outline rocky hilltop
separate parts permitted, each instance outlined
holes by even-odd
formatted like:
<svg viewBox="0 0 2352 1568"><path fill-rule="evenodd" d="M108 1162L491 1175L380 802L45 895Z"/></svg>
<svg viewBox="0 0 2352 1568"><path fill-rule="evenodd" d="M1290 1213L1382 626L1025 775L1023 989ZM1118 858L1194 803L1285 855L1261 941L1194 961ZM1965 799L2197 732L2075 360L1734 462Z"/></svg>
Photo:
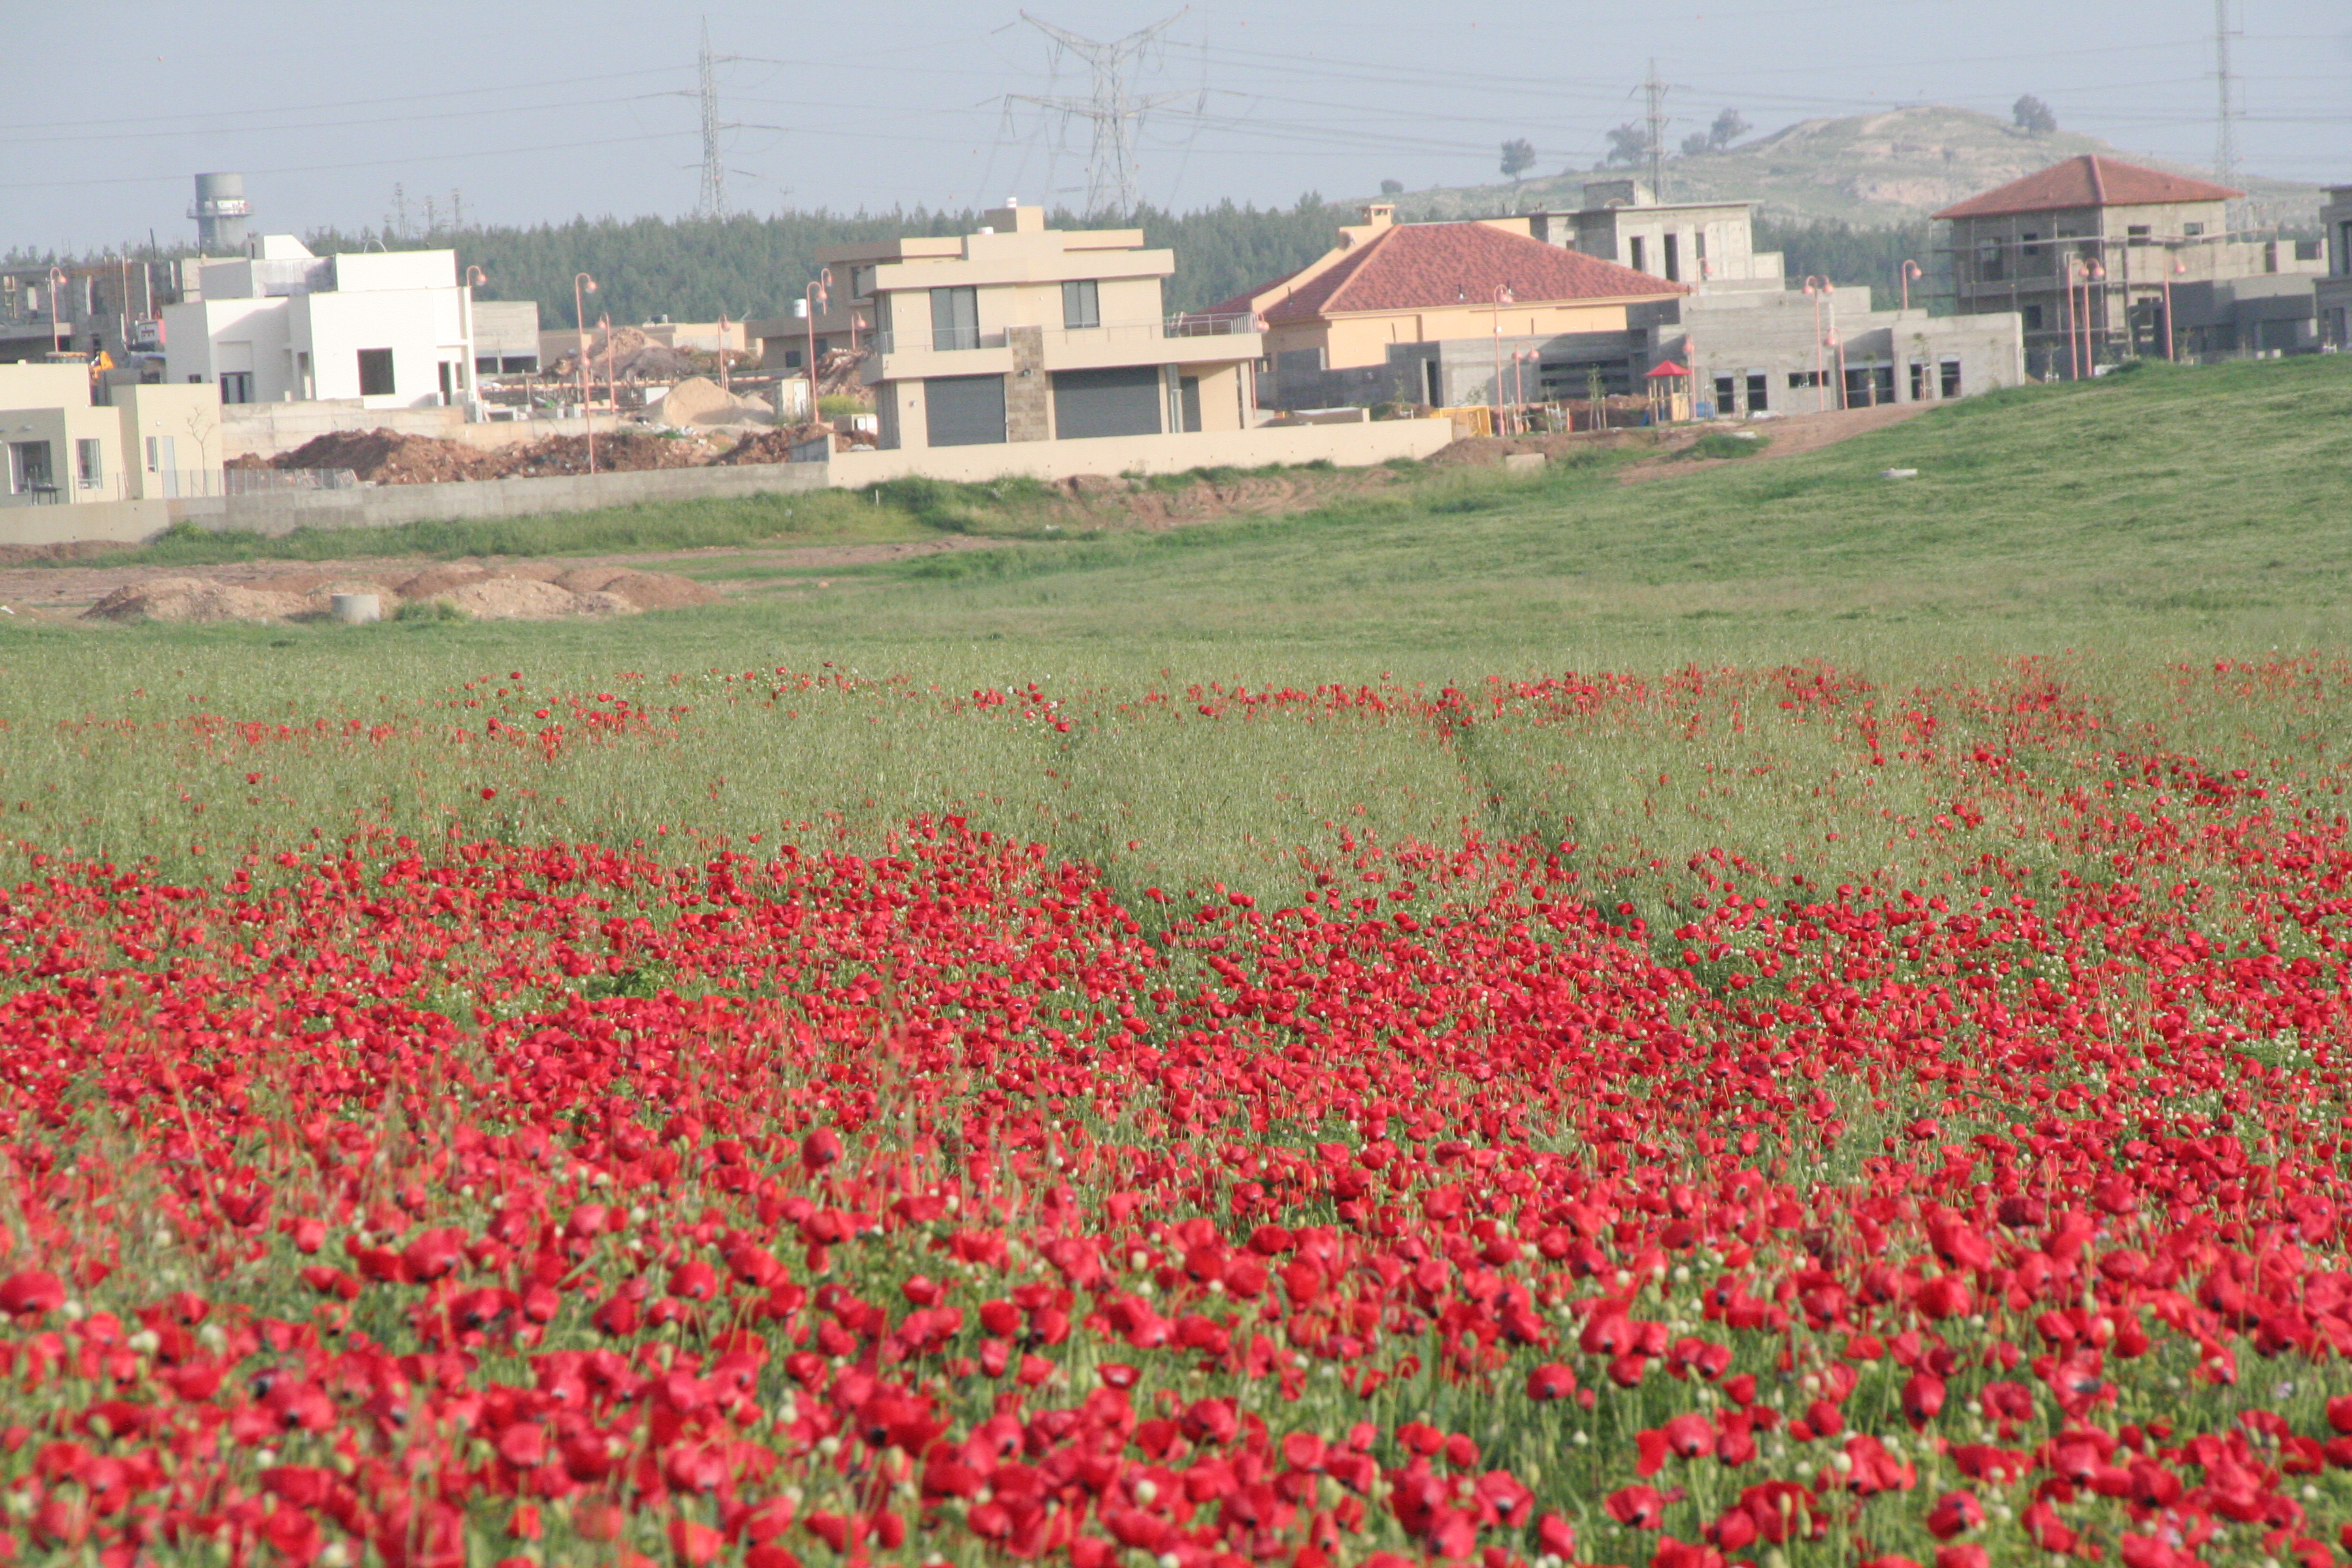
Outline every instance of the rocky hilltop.
<svg viewBox="0 0 2352 1568"><path fill-rule="evenodd" d="M1831 220L1868 227L1918 220L1941 207L2080 153L2098 153L2210 178L2210 172L2120 150L2097 137L2063 132L2030 132L1993 116L1965 109L1928 105L1852 117L1804 121L1717 153L1668 158L1664 177L1669 200L1756 199L1769 216ZM1587 180L1622 176L1627 170L1574 169L1543 179L1425 191L1397 197L1403 216L1420 219L1580 205L1581 186ZM2243 176L2254 224L2308 226L2315 222L2319 186Z"/></svg>

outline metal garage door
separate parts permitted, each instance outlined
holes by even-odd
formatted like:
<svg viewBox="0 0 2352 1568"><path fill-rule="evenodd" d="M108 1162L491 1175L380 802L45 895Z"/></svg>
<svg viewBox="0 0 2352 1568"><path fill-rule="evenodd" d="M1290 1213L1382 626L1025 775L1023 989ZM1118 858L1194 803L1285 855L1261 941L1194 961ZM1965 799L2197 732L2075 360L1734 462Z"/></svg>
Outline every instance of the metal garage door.
<svg viewBox="0 0 2352 1568"><path fill-rule="evenodd" d="M1003 443L1007 440L1004 378L999 375L930 378L924 382L929 445L938 447Z"/></svg>
<svg viewBox="0 0 2352 1568"><path fill-rule="evenodd" d="M1162 384L1160 368L1146 365L1056 373L1053 377L1056 437L1061 439L1160 434L1162 427Z"/></svg>

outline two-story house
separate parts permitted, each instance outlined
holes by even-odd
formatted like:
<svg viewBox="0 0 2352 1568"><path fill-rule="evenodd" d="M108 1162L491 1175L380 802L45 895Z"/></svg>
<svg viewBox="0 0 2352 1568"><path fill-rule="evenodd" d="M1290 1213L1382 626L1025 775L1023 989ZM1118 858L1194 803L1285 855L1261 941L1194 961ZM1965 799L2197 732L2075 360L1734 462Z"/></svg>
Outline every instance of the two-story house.
<svg viewBox="0 0 2352 1568"><path fill-rule="evenodd" d="M820 252L835 280L829 316L868 322L862 377L875 394L881 447L890 449L1242 430L1250 425L1250 374L1261 342L1248 314L1167 317L1161 283L1174 269L1171 251L1145 248L1140 230L1061 231L1047 229L1040 208L1010 206L990 213L980 233L959 237L903 238Z"/></svg>
<svg viewBox="0 0 2352 1568"><path fill-rule="evenodd" d="M2087 375L2129 356L2200 359L2315 348L2312 283L2320 268L2315 247L2231 233L2227 205L2244 193L2199 179L2090 154L2073 158L1937 212L1959 312L2016 311L2021 318L2029 372L2038 375Z"/></svg>

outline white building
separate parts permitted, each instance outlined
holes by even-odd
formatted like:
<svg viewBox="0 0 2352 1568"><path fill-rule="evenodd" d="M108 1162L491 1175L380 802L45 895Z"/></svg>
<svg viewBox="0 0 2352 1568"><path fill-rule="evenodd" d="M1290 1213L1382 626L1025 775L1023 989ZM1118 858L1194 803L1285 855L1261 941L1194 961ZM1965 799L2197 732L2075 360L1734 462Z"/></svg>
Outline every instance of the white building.
<svg viewBox="0 0 2352 1568"><path fill-rule="evenodd" d="M163 310L167 380L217 384L224 405L353 399L371 410L468 404L476 397L471 289L460 286L454 250L362 253L317 258L291 236L268 236L255 241L248 259L205 262L201 268L200 300Z"/></svg>

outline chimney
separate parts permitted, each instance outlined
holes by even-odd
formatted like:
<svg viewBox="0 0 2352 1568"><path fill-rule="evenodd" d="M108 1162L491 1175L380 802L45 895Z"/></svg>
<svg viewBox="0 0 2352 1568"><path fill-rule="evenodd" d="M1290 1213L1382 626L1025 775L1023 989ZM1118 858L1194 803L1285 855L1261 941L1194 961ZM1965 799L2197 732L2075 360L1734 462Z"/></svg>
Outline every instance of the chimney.
<svg viewBox="0 0 2352 1568"><path fill-rule="evenodd" d="M1393 203L1371 203L1361 208L1362 224L1379 230L1393 226L1396 208Z"/></svg>

